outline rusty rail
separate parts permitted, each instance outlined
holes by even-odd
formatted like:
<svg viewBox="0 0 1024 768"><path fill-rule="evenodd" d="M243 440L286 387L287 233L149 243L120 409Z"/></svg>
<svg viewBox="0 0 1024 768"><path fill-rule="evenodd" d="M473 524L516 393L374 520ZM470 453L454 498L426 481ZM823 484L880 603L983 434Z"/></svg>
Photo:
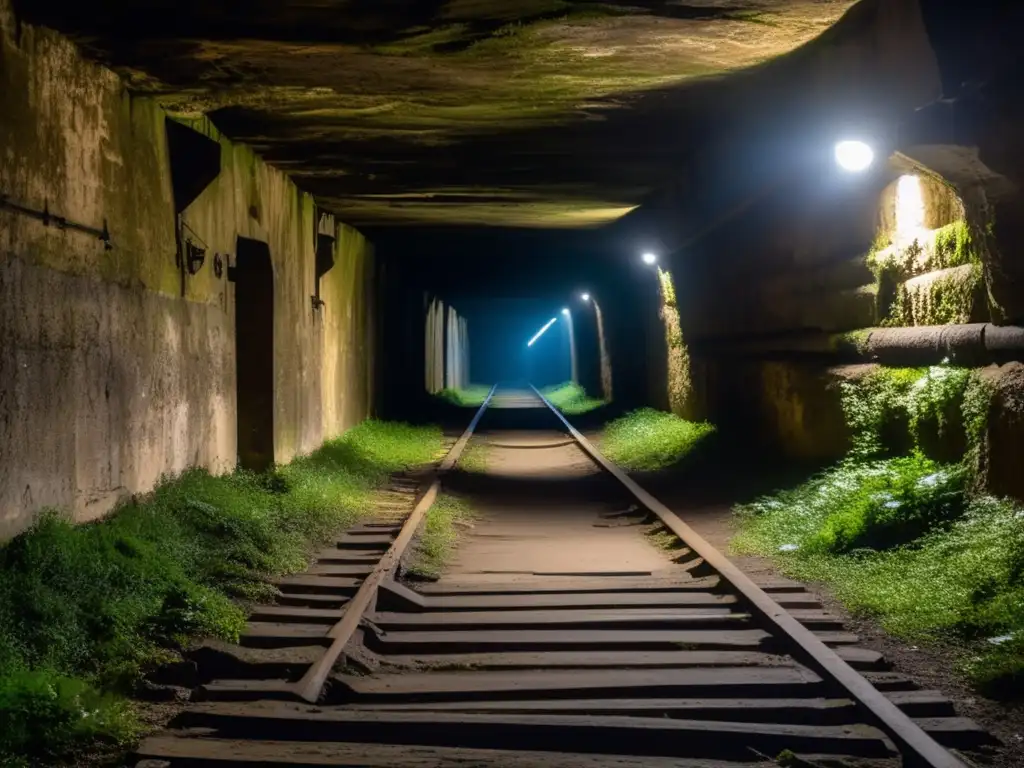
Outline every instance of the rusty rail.
<svg viewBox="0 0 1024 768"><path fill-rule="evenodd" d="M374 568L361 584L355 595L345 606L341 617L327 635L333 641L323 654L294 686L294 692L299 698L315 704L319 699L328 676L354 634L367 610L374 604L379 586L398 564L424 516L433 504L440 489L441 477L455 466L497 389L494 385L467 428L442 460L429 487L416 504L413 510L403 523L399 534Z"/></svg>
<svg viewBox="0 0 1024 768"><path fill-rule="evenodd" d="M750 608L777 636L788 644L793 655L838 685L869 720L892 739L903 758L905 765L917 768L969 768L966 764L940 745L885 696L759 587L727 558L682 521L677 515L640 486L621 469L602 455L592 443L569 423L562 413L531 385L534 392L555 415L590 458L622 484L643 508L654 514L688 547L723 578L746 601Z"/></svg>

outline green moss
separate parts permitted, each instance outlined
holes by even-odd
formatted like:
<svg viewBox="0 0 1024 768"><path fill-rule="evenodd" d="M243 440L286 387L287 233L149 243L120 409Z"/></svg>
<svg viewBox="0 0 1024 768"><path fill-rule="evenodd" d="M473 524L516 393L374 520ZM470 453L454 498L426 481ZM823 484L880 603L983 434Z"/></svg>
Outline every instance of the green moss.
<svg viewBox="0 0 1024 768"><path fill-rule="evenodd" d="M970 264L980 263L980 257L974 244L967 221L959 220L940 228L936 232L932 262L929 265L931 269L939 269L955 267Z"/></svg>
<svg viewBox="0 0 1024 768"><path fill-rule="evenodd" d="M861 355L865 354L867 350L867 345L871 332L869 329L860 329L847 332L831 337L834 346L837 351L851 351Z"/></svg>
<svg viewBox="0 0 1024 768"><path fill-rule="evenodd" d="M138 727L123 696L146 669L167 659L192 638L210 635L234 641L245 625L245 611L232 598L256 599L272 593L267 579L305 568L312 548L371 510L372 491L396 471L435 460L442 446L441 430L369 421L289 465L263 475L243 472L217 477L196 469L165 481L147 497L134 499L103 521L77 527L53 512L0 549L0 763L16 754L35 764L51 764L99 741L121 743Z"/></svg>
<svg viewBox="0 0 1024 768"><path fill-rule="evenodd" d="M975 313L975 308L983 282L981 264L969 264L960 269L943 273L930 280L921 278L905 282L898 286L887 317L882 321L882 325L893 327L959 324L970 322Z"/></svg>
<svg viewBox="0 0 1024 768"><path fill-rule="evenodd" d="M489 393L491 388L485 385L471 385L467 387L459 389L447 388L439 392L436 396L450 403L458 406L479 408L483 403Z"/></svg>
<svg viewBox="0 0 1024 768"><path fill-rule="evenodd" d="M423 528L417 541L407 571L413 578L428 579L438 579L454 551L458 540L460 528L469 523L474 517L472 509L466 501L442 493L427 512Z"/></svg>
<svg viewBox="0 0 1024 768"><path fill-rule="evenodd" d="M687 421L672 414L647 408L632 412L607 424L599 438L600 449L607 457L627 470L659 470L678 463L693 451L714 429L710 424Z"/></svg>
<svg viewBox="0 0 1024 768"><path fill-rule="evenodd" d="M995 389L992 383L976 370L969 378L963 394L961 412L966 445L964 462L973 475L975 487L983 481L983 467L986 457L985 437L987 432Z"/></svg>
<svg viewBox="0 0 1024 768"><path fill-rule="evenodd" d="M900 452L910 448L908 399L913 385L926 374L925 369L909 368L886 368L882 367L859 379L841 382L841 400L845 419L851 433L851 457L860 459L876 457L891 451Z"/></svg>
<svg viewBox="0 0 1024 768"><path fill-rule="evenodd" d="M546 388L541 392L554 406L567 415L580 415L594 410L606 404L603 400L590 397L581 385L571 382L566 382L560 385Z"/></svg>
<svg viewBox="0 0 1024 768"><path fill-rule="evenodd" d="M965 323L971 320L983 279L980 258L965 220L957 220L935 231L932 238L924 242L917 239L899 249L891 247L887 236L879 237L868 255L868 265L876 276L877 294L877 315L882 326L897 327ZM969 267L969 269L946 273L931 280L914 280L907 284L911 278L940 270L947 270L957 267Z"/></svg>

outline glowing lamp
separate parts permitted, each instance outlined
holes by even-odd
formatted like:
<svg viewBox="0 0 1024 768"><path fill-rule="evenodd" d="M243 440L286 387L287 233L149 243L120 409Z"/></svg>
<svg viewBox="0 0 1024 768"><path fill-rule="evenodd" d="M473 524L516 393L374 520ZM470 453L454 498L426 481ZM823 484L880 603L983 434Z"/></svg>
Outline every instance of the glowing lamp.
<svg viewBox="0 0 1024 768"><path fill-rule="evenodd" d="M590 300L590 294L586 292L583 292L580 297L582 301L587 302Z"/></svg>
<svg viewBox="0 0 1024 768"><path fill-rule="evenodd" d="M568 308L563 308L561 311L563 315L569 316L570 312Z"/></svg>
<svg viewBox="0 0 1024 768"><path fill-rule="evenodd" d="M657 256L653 253L647 252L642 255L642 260L644 264L651 265L655 264L657 261Z"/></svg>
<svg viewBox="0 0 1024 768"><path fill-rule="evenodd" d="M530 347L557 321L557 318L552 318L528 341L527 346Z"/></svg>
<svg viewBox="0 0 1024 768"><path fill-rule="evenodd" d="M862 141L852 140L839 141L835 146L835 159L838 165L843 169L850 172L861 172L870 167L874 160L874 152L870 146Z"/></svg>

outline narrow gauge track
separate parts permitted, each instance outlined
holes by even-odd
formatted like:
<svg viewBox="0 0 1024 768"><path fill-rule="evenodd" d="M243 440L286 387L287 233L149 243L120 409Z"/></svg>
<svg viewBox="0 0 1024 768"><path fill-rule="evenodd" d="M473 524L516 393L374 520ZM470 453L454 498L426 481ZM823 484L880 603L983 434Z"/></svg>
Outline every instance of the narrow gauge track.
<svg viewBox="0 0 1024 768"><path fill-rule="evenodd" d="M239 646L213 644L196 652L199 680L192 703L161 733L146 739L137 751L138 768L162 766L478 766L602 768L727 768L764 764L787 749L808 761L803 765L966 767L946 746L973 749L989 739L972 721L956 717L949 700L888 670L879 653L857 647L857 640L798 583L782 580L755 584L678 518L607 460L536 391L498 394L493 390L424 489L399 480L391 495L413 506L410 512L356 526L343 534L308 573L282 580L279 603L256 608ZM395 580L404 551L491 403L508 408L547 407L554 424L572 441L617 484L620 497L599 518L621 527L652 515L684 542L674 566L653 572L487 574L410 588Z"/></svg>

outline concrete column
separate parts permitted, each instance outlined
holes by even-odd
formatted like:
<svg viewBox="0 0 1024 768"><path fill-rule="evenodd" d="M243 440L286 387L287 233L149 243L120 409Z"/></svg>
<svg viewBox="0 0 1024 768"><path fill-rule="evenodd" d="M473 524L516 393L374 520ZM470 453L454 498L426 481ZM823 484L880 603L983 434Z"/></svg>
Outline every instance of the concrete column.
<svg viewBox="0 0 1024 768"><path fill-rule="evenodd" d="M445 319L445 349L444 388L454 389L458 388L456 364L457 356L457 314L453 307L448 307Z"/></svg>
<svg viewBox="0 0 1024 768"><path fill-rule="evenodd" d="M602 311L596 299L592 299L595 312L599 346L600 366L600 374L602 397L606 402L611 402L613 396L612 387L612 374L610 358L608 352Z"/></svg>

